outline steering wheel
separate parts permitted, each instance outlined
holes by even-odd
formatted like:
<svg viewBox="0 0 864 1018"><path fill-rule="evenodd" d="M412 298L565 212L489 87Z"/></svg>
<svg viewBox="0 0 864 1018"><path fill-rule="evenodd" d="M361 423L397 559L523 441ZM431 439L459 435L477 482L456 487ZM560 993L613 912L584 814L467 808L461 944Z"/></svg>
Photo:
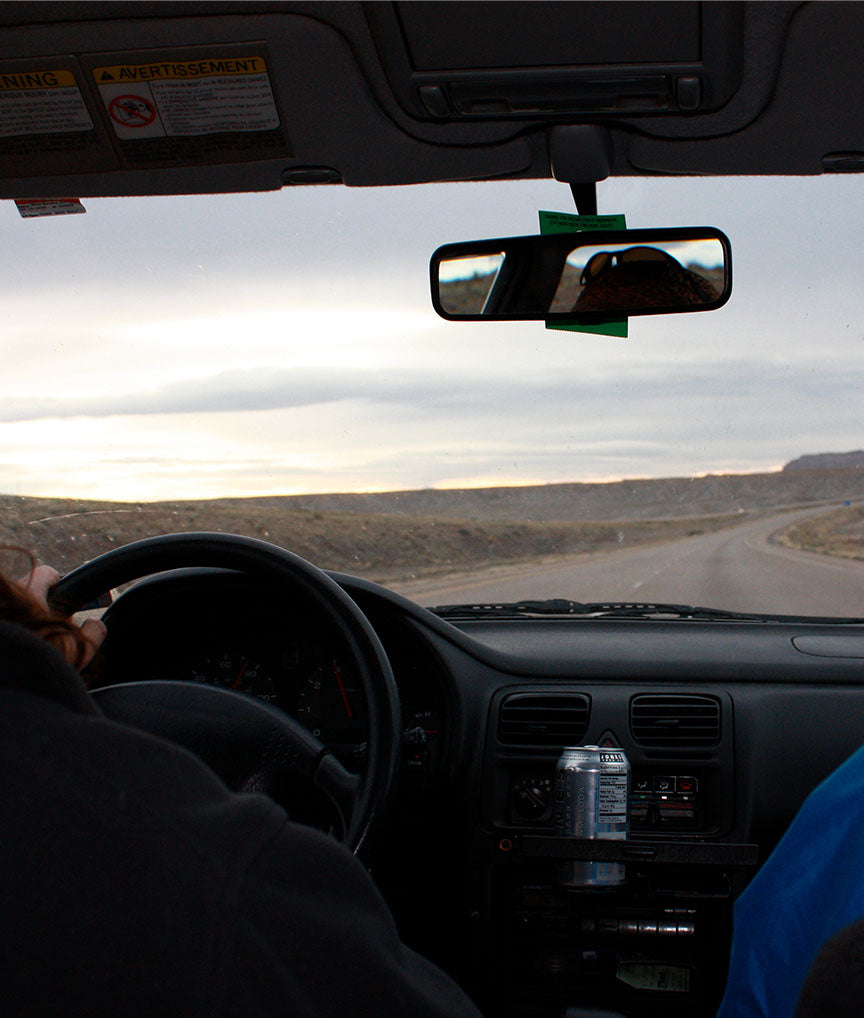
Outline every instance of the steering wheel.
<svg viewBox="0 0 864 1018"><path fill-rule="evenodd" d="M231 788L264 789L279 787L288 776L306 778L334 804L343 821L342 840L355 853L363 846L385 806L394 785L399 759L400 736L398 692L388 660L375 631L357 605L331 577L299 556L261 540L222 533L190 533L154 537L114 549L82 565L61 579L51 592L51 605L67 614L80 609L110 589L143 576L182 567L215 567L240 571L278 591L301 592L324 611L344 641L366 696L369 723L367 761L361 777L350 773L324 744L294 719L266 703L228 689L180 681L150 681L111 685L92 691L105 715L183 745L204 760ZM104 618L110 630L110 609Z"/></svg>

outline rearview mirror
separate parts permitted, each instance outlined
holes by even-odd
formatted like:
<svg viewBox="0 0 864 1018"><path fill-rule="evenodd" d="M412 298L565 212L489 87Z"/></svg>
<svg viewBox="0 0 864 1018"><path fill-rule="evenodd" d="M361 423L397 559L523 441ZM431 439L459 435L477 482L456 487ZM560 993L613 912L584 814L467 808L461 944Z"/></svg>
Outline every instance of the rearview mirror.
<svg viewBox="0 0 864 1018"><path fill-rule="evenodd" d="M731 248L727 236L713 227L587 232L492 239L443 245L433 254L430 267L432 300L437 313L448 320L548 320L592 323L610 318L713 310L725 304L731 292Z"/></svg>

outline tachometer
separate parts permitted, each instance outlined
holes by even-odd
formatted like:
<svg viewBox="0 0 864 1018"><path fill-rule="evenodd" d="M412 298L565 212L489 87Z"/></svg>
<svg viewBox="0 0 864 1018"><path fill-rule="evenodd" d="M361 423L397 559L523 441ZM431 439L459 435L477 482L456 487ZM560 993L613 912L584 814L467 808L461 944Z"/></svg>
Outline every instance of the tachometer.
<svg viewBox="0 0 864 1018"><path fill-rule="evenodd" d="M368 734L368 723L365 699L359 680L337 659L333 658L315 668L301 686L298 699L297 718L315 735L328 745L364 742Z"/></svg>

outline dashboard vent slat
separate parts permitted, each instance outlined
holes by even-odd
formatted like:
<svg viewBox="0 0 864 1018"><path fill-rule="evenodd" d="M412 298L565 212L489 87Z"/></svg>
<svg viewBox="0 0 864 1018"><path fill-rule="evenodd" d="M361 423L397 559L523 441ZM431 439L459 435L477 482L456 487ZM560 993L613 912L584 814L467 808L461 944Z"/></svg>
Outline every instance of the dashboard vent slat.
<svg viewBox="0 0 864 1018"><path fill-rule="evenodd" d="M679 748L708 748L718 744L721 736L721 713L720 702L715 697L691 694L640 694L632 699L630 709L630 723L633 739L638 745L648 748L662 747Z"/></svg>
<svg viewBox="0 0 864 1018"><path fill-rule="evenodd" d="M499 714L498 737L500 743L515 746L556 746L579 745L588 728L590 705L589 697L581 694L513 694L505 699Z"/></svg>

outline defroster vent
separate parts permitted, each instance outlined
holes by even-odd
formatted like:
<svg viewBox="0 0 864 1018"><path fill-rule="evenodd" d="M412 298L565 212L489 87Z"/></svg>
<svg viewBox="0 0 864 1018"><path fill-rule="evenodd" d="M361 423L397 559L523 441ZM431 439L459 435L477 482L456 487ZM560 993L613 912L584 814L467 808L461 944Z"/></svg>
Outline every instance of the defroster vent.
<svg viewBox="0 0 864 1018"><path fill-rule="evenodd" d="M514 694L507 697L502 705L499 716L498 733L499 743L516 746L551 746L560 747L580 744L587 730L590 710L590 698L581 694Z"/></svg>
<svg viewBox="0 0 864 1018"><path fill-rule="evenodd" d="M634 697L631 702L630 717L631 732L635 743L646 748L708 748L718 744L721 736L721 709L719 700L711 696L684 694L642 694Z"/></svg>

